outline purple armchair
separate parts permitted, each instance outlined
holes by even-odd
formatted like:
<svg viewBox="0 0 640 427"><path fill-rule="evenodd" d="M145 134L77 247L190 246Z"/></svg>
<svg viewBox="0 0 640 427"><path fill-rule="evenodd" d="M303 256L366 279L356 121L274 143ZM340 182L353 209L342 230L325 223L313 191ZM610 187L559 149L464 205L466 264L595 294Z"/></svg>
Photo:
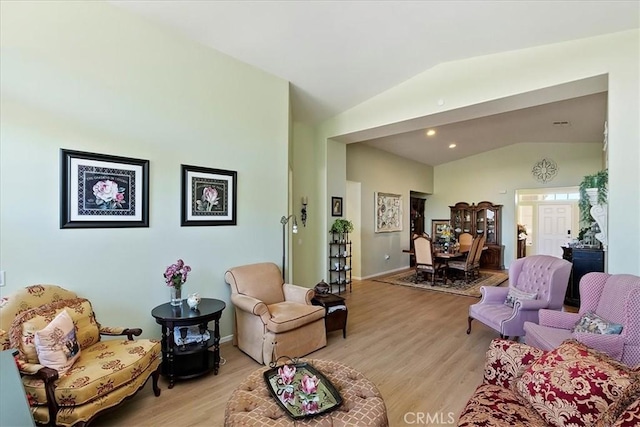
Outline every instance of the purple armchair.
<svg viewBox="0 0 640 427"><path fill-rule="evenodd" d="M471 332L471 321L476 319L500 333L501 338L524 336L523 324L527 321L537 323L539 309L561 310L564 299L572 266L570 262L556 257L544 255L535 255L515 260L509 267L509 287L481 287L481 301L470 306L469 311L467 335ZM519 299L515 301L512 308L504 303L511 287L530 294L536 293L536 299Z"/></svg>
<svg viewBox="0 0 640 427"><path fill-rule="evenodd" d="M580 287L581 305L578 313L560 312L541 310L538 324L528 322L524 324L526 344L545 350L555 349L565 339L573 338L587 345L631 366L640 365L640 277L626 274L588 273L581 278ZM583 314L590 311L611 322L621 324L623 328L620 334L603 334L571 331Z"/></svg>

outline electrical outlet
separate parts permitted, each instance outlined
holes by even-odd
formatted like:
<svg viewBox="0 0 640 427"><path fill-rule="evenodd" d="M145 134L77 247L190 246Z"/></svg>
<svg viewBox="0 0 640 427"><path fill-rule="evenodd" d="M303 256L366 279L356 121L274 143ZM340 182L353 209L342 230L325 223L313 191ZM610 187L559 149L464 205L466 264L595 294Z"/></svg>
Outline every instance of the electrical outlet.
<svg viewBox="0 0 640 427"><path fill-rule="evenodd" d="M390 255L386 254L385 253L385 257L384 255L385 260L389 260L390 259Z"/></svg>
<svg viewBox="0 0 640 427"><path fill-rule="evenodd" d="M5 276L5 271L1 270L0 270L0 287L6 285Z"/></svg>

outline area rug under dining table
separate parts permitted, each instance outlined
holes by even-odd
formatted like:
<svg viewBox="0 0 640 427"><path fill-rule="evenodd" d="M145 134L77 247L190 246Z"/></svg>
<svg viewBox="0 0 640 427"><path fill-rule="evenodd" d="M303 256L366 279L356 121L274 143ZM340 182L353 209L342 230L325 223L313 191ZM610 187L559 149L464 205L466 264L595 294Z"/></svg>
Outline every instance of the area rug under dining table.
<svg viewBox="0 0 640 427"><path fill-rule="evenodd" d="M433 286L429 278L425 280L421 274L416 284L414 283L415 277L415 270L408 270L402 272L387 276L376 278L371 280L395 285L399 285L434 291L449 293L477 298L481 297L480 290L480 286L499 286L508 280L508 274L502 272L482 270L478 277L467 283L463 278L448 278L446 286L441 282L436 281Z"/></svg>

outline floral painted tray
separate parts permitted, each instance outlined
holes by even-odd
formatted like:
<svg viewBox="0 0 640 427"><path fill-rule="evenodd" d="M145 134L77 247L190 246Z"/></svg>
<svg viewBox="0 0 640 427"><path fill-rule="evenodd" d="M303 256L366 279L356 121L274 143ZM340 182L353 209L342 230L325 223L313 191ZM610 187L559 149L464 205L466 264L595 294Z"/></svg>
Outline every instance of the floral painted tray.
<svg viewBox="0 0 640 427"><path fill-rule="evenodd" d="M293 359L292 362L277 367L277 361L270 364L271 369L264 372L264 379L271 394L278 403L293 420L298 419L312 417L329 412L342 404L342 398L335 388L327 378L310 364Z"/></svg>

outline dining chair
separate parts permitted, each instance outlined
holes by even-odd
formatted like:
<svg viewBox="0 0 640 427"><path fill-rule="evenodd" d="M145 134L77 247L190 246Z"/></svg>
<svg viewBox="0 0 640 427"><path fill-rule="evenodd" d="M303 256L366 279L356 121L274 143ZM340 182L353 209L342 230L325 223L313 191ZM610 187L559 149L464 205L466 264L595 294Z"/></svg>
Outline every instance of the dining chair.
<svg viewBox="0 0 640 427"><path fill-rule="evenodd" d="M473 237L474 236L469 233L461 233L458 237L458 241L460 245L460 250L464 252L465 251L470 250L473 241Z"/></svg>
<svg viewBox="0 0 640 427"><path fill-rule="evenodd" d="M481 235L474 238L472 242L466 258L463 260L453 260L449 261L447 267L450 269L464 271L465 281L468 282L477 275L479 274L480 263L480 259L484 245L486 240L484 235Z"/></svg>
<svg viewBox="0 0 640 427"><path fill-rule="evenodd" d="M426 273L431 274L431 281L433 285L435 283L436 274L443 268L442 264L436 262L434 257L431 239L424 236L419 236L413 239L414 244L415 264L415 273L414 283L418 282L419 275Z"/></svg>

